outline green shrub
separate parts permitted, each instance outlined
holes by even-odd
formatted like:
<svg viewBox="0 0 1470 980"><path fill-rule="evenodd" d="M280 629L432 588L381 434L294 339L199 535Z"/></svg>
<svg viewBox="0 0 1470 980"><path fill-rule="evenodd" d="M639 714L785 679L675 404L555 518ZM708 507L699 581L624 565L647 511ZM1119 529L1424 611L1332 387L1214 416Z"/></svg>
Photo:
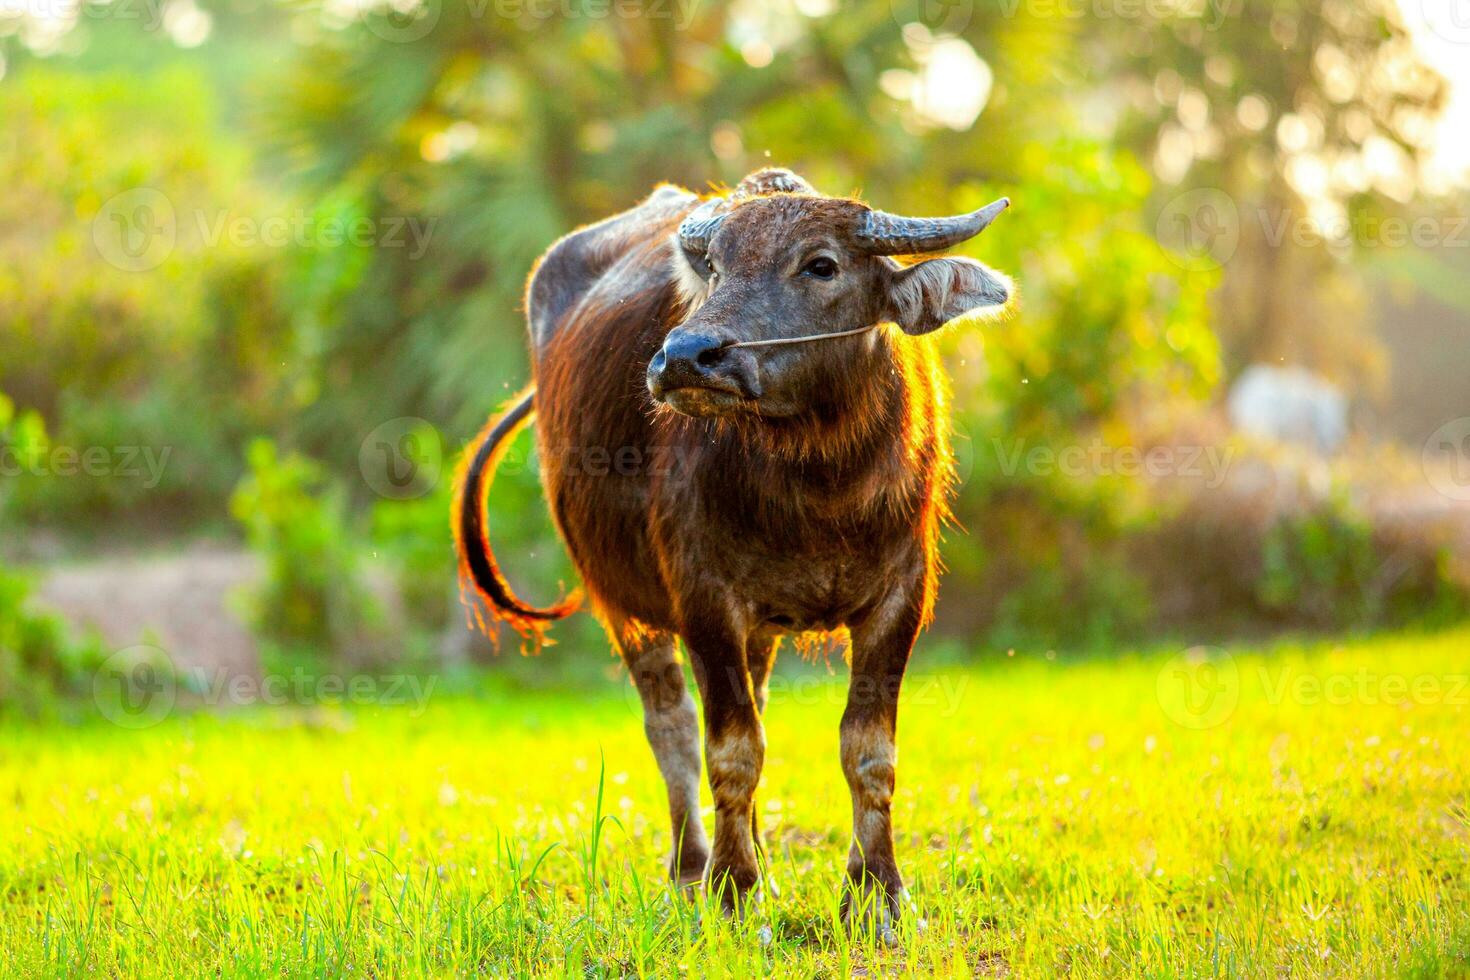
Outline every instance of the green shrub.
<svg viewBox="0 0 1470 980"><path fill-rule="evenodd" d="M1374 517L1353 503L1340 488L1303 513L1282 516L1268 529L1261 544L1261 574L1255 595L1264 611L1296 625L1335 629L1409 625L1439 625L1463 618L1470 609L1470 590L1453 562L1451 548L1440 539L1433 521L1416 529L1376 526Z"/></svg>
<svg viewBox="0 0 1470 980"><path fill-rule="evenodd" d="M170 522L208 520L239 479L241 468L230 431L213 412L201 411L197 400L165 383L139 397L80 397L69 391L62 395L56 430L44 446L31 440L44 454L15 474L2 507L13 522L54 527L87 528L124 516L168 515Z"/></svg>
<svg viewBox="0 0 1470 980"><path fill-rule="evenodd" d="M1144 570L1153 594L1164 597L1164 628L1228 632L1243 625L1330 630L1443 625L1463 618L1470 609L1470 575L1456 557L1455 541L1464 533L1457 512L1399 507L1405 491L1390 480L1360 502L1351 490L1363 490L1369 477L1352 473L1352 461L1340 461L1340 471L1328 476L1319 463L1294 454L1243 447L1251 458L1235 460L1239 478L1217 487L1174 486L1164 519L1144 527L1131 544L1136 566ZM1391 469L1385 454L1373 458L1380 469Z"/></svg>
<svg viewBox="0 0 1470 980"><path fill-rule="evenodd" d="M1257 598L1265 610L1320 626L1364 626L1380 620L1383 612L1383 595L1372 586L1381 564L1369 519L1352 505L1345 493L1338 490L1304 514L1284 516L1269 528L1261 544L1262 573L1257 584Z"/></svg>
<svg viewBox="0 0 1470 980"><path fill-rule="evenodd" d="M0 390L0 523L12 516L14 501L26 476L34 467L35 461L46 453L48 443L44 422L35 410L17 412L11 399Z"/></svg>
<svg viewBox="0 0 1470 980"><path fill-rule="evenodd" d="M393 565L398 593L402 600L407 621L421 630L439 632L449 626L458 615L456 579L456 560L449 523L452 495L452 482L446 474L441 476L433 491L419 498L406 500L381 499L372 509L373 541Z"/></svg>
<svg viewBox="0 0 1470 980"><path fill-rule="evenodd" d="M265 646L265 656L289 661L314 660L337 654L359 661L377 659L382 651L380 633L384 617L364 585L361 572L362 545L348 523L345 496L339 487L331 487L318 463L294 453L281 455L272 441L258 438L247 448L248 471L231 498L231 513L244 526L248 543L265 564L263 584L248 600L250 621Z"/></svg>
<svg viewBox="0 0 1470 980"><path fill-rule="evenodd" d="M104 658L103 646L92 636L77 642L69 637L63 623L56 616L34 610L29 601L33 585L27 576L0 566L0 715L15 713L30 716L47 713L55 709L60 699L88 694L92 677Z"/></svg>

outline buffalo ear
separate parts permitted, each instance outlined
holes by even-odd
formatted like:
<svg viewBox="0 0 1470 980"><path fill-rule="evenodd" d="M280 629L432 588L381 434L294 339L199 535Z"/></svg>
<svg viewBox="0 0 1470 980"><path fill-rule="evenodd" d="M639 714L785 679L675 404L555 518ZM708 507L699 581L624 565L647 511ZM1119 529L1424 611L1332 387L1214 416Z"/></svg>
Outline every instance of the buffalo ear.
<svg viewBox="0 0 1470 980"><path fill-rule="evenodd" d="M972 259L960 257L945 257L927 260L905 268L895 267L889 279L886 314L908 334L916 336L933 332L952 320L972 313L993 316L1003 313L1014 294L1014 288L1008 277Z"/></svg>

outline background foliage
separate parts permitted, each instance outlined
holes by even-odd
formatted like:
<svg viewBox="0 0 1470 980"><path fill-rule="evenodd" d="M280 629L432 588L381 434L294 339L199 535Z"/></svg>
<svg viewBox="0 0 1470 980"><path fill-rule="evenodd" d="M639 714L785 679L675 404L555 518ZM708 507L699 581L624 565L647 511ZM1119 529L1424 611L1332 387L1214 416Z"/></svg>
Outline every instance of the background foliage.
<svg viewBox="0 0 1470 980"><path fill-rule="evenodd" d="M27 532L10 557L88 553L114 539L142 547L241 535L270 568L254 617L271 639L340 651L383 623L360 585L373 561L391 566L401 623L422 634L457 623L444 512L450 459L426 498L382 498L360 465L367 435L398 417L426 420L451 456L527 373L520 304L524 278L538 254L565 230L630 205L664 179L700 188L772 163L791 166L831 193L857 192L891 211L953 213L1008 193L1019 205L968 251L1015 275L1023 295L1021 315L995 327L953 329L944 340L954 382L965 472L940 629L984 634L991 645L1093 643L1174 627L1207 606L1215 621L1331 626L1408 619L1460 588L1438 537L1392 552L1413 567L1372 598L1362 580L1391 557L1368 512L1314 498L1262 520L1235 520L1238 498L1165 494L1149 481L1101 467L1080 475L1013 462L1032 450L1226 444L1214 407L1242 366L1288 357L1370 397L1384 362L1364 301L1369 279L1352 242L1271 242L1247 219L1233 260L1201 264L1168 234L1167 206L1190 188L1218 189L1248 216L1438 214L1450 205L1426 191L1419 172L1444 82L1419 60L1391 3L1294 0L1147 7L1131 17L1074 16L1048 4L785 3L565 5L546 17L528 5L436 3L411 6L174 0L145 17L89 4L63 29L0 14L0 344L0 387L48 446L169 447L160 482L20 473L0 483L4 521ZM543 593L571 577L526 464L498 481L491 524L526 592ZM113 199L143 189L166 201L176 241L155 267L138 272L97 244ZM1195 543L1243 537L1231 598L1177 595Z"/></svg>

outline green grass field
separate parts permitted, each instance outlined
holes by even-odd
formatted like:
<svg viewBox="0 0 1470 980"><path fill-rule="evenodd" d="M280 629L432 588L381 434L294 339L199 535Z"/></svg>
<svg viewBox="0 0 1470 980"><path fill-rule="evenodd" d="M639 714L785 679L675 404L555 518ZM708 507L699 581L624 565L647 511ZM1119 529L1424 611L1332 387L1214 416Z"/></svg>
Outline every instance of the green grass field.
<svg viewBox="0 0 1470 980"><path fill-rule="evenodd" d="M843 932L836 911L850 815L836 747L845 671L778 670L768 714L768 761L759 802L769 859L780 893L737 922L668 895L661 874L667 838L662 791L625 678L598 695L502 694L433 696L425 709L267 710L172 718L141 732L106 725L0 730L0 974L148 975L673 974L1245 975L1470 975L1470 631L1432 635L1240 650L1206 664L1168 655L1085 661L1018 655L964 670L925 672L921 652L901 712L897 847L916 907L892 950ZM556 647L546 657L606 656Z"/></svg>

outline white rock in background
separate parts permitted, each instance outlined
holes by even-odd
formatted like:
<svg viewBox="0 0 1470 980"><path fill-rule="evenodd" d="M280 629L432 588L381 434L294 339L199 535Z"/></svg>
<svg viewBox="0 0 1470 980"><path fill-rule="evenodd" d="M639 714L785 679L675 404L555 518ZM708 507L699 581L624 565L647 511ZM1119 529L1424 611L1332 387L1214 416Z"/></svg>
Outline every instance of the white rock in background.
<svg viewBox="0 0 1470 980"><path fill-rule="evenodd" d="M1324 454L1331 454L1341 447L1348 434L1348 401L1341 389L1304 368L1255 365L1244 371L1230 392L1227 405L1230 421L1237 430L1251 435L1308 446Z"/></svg>

